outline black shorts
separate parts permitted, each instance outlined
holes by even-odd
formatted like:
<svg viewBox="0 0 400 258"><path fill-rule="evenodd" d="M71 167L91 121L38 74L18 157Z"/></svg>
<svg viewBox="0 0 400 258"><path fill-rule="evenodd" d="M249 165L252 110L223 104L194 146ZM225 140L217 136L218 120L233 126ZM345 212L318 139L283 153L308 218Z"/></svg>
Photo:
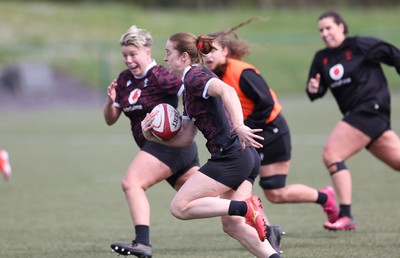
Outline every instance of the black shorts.
<svg viewBox="0 0 400 258"><path fill-rule="evenodd" d="M243 151L238 138L236 137L234 141L223 150L217 157L213 157L206 162L200 169L200 172L229 187L235 190L246 180L250 181L252 184L259 173L260 160L256 150L252 147L247 147Z"/></svg>
<svg viewBox="0 0 400 258"><path fill-rule="evenodd" d="M195 142L191 146L183 148L171 147L161 144L154 142L146 142L143 147L142 150L152 155L168 166L174 174L165 180L173 187L179 177L186 173L188 170L194 166L200 166L198 155L197 146Z"/></svg>
<svg viewBox="0 0 400 258"><path fill-rule="evenodd" d="M347 123L356 128L365 134L370 137L371 140L367 147L374 141L378 138L386 131L391 129L390 114L387 112L366 107L363 107L351 112L349 112L343 117L343 121Z"/></svg>
<svg viewBox="0 0 400 258"><path fill-rule="evenodd" d="M265 138L261 143L263 144L263 148L257 149L258 154L259 153L261 161L261 165L266 165L278 162L287 161L291 159L291 140L290 131L288 126L284 117L280 113L277 118L263 127L263 131L257 134Z"/></svg>

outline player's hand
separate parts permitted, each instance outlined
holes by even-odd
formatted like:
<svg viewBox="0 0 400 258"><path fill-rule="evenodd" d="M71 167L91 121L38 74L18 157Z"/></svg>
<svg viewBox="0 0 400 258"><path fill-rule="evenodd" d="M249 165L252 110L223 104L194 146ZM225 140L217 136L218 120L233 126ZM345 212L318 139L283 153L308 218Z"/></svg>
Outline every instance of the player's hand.
<svg viewBox="0 0 400 258"><path fill-rule="evenodd" d="M317 73L315 78L310 78L309 82L308 83L308 92L312 94L318 93L320 82L321 77L319 73Z"/></svg>
<svg viewBox="0 0 400 258"><path fill-rule="evenodd" d="M152 127L153 129L153 124L152 124L155 118L155 114L151 113L147 113L145 118L142 120L141 124L142 132L147 141L151 141L155 139L156 139L152 133L151 134Z"/></svg>
<svg viewBox="0 0 400 258"><path fill-rule="evenodd" d="M262 129L252 129L247 126L243 124L242 124L235 129L237 133L241 143L242 147L242 149L245 149L246 145L246 144L256 148L261 148L264 146L259 142L256 140L264 140L264 138L263 137L256 134L255 133L263 131Z"/></svg>
<svg viewBox="0 0 400 258"><path fill-rule="evenodd" d="M117 84L117 83L116 79L114 79L107 88L107 95L110 101L115 102L116 96L116 89L115 91Z"/></svg>

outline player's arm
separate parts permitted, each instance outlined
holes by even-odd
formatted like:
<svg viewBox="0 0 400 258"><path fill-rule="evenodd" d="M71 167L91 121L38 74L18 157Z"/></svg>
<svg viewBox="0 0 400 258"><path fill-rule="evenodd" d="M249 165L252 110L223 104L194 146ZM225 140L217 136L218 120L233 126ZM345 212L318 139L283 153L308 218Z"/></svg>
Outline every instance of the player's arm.
<svg viewBox="0 0 400 258"><path fill-rule="evenodd" d="M313 101L318 98L320 98L324 96L327 90L327 88L324 84L323 85L321 73L322 75L322 69L318 68L320 67L321 59L317 53L313 60L312 64L310 68L307 84L306 88L306 92L310 100Z"/></svg>
<svg viewBox="0 0 400 258"><path fill-rule="evenodd" d="M239 85L244 94L251 100L254 105L252 113L248 115L247 119L245 120L245 124L252 128L262 127L270 116L270 115L274 107L275 101L272 96L269 87L267 83L261 75L257 73L252 69L247 69L242 72L239 82Z"/></svg>
<svg viewBox="0 0 400 258"><path fill-rule="evenodd" d="M192 121L187 117L183 116L182 121L182 126L181 130L178 135L173 138L172 140L168 141L164 141L160 140L154 136L151 132L155 115L154 113L148 113L143 121L141 122L142 132L145 138L149 141L157 142L168 146L175 147L187 147L191 145L194 141L198 130Z"/></svg>
<svg viewBox="0 0 400 258"><path fill-rule="evenodd" d="M107 125L113 125L118 119L121 113L121 109L115 106L114 104L116 97L116 88L117 84L116 80L113 80L110 84L107 89L107 95L103 111L104 118Z"/></svg>
<svg viewBox="0 0 400 258"><path fill-rule="evenodd" d="M400 49L388 43L378 39L369 37L357 37L358 46L366 55L369 60L376 62L380 62L385 64L391 66L395 67L398 74L400 74Z"/></svg>
<svg viewBox="0 0 400 258"><path fill-rule="evenodd" d="M262 144L256 140L263 140L263 137L257 135L254 133L262 131L262 129L252 129L248 127L243 124L243 115L240 101L235 89L222 81L218 79L214 78L208 82L207 95L214 97L220 97L226 109L229 113L235 129L238 135L242 145L242 148L245 148L245 145L248 144L256 148L262 148Z"/></svg>

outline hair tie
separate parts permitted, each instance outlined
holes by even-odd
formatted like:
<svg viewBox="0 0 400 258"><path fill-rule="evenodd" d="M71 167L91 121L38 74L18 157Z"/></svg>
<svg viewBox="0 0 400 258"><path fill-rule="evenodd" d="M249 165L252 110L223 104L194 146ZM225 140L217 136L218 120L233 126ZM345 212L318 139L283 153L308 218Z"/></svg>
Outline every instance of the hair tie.
<svg viewBox="0 0 400 258"><path fill-rule="evenodd" d="M202 39L207 37L207 36L203 34L198 37L198 41L197 46L200 51L203 52L204 42Z"/></svg>
<svg viewBox="0 0 400 258"><path fill-rule="evenodd" d="M198 48L201 52L203 48L203 41L200 39L198 42Z"/></svg>

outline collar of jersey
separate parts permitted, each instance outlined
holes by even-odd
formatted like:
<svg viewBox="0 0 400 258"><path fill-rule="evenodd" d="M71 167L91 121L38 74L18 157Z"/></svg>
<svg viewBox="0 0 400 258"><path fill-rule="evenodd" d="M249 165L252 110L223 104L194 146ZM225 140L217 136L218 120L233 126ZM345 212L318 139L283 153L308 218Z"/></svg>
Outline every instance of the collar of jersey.
<svg viewBox="0 0 400 258"><path fill-rule="evenodd" d="M197 67L199 65L197 64L193 64L191 65L186 67L184 70L182 78L182 82L184 83L184 78L187 72L193 67Z"/></svg>
<svg viewBox="0 0 400 258"><path fill-rule="evenodd" d="M137 79L141 79L145 77L150 69L157 65L156 61L153 58L151 62L149 65L148 65L143 73L144 74L142 74L138 76L134 76L136 80Z"/></svg>

